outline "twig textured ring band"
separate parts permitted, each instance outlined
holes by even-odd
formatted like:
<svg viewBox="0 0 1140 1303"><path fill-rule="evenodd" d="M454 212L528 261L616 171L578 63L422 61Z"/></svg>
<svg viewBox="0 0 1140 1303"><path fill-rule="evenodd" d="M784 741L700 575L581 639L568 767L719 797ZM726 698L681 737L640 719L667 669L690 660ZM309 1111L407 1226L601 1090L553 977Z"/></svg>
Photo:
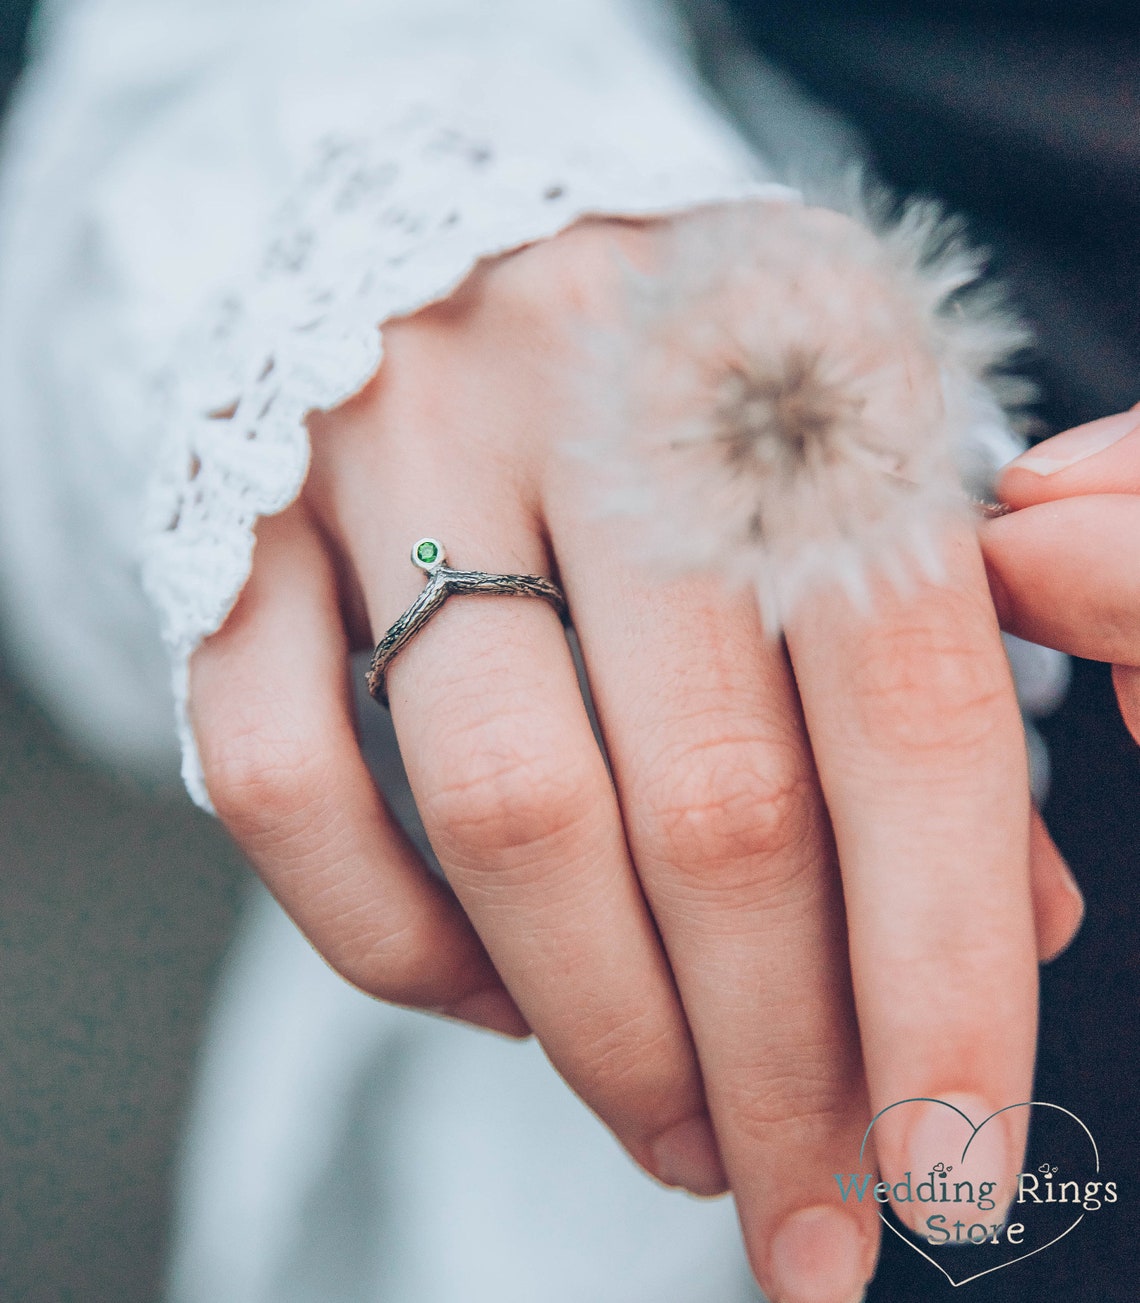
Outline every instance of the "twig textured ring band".
<svg viewBox="0 0 1140 1303"><path fill-rule="evenodd" d="M367 677L368 690L374 699L387 707L386 672L392 660L452 594L477 593L539 597L549 602L565 622L568 607L563 593L555 583L541 576L497 574L479 571L454 569L447 565L443 546L437 539L425 538L418 541L411 550L411 561L428 575L428 582L418 597L392 625L375 648Z"/></svg>

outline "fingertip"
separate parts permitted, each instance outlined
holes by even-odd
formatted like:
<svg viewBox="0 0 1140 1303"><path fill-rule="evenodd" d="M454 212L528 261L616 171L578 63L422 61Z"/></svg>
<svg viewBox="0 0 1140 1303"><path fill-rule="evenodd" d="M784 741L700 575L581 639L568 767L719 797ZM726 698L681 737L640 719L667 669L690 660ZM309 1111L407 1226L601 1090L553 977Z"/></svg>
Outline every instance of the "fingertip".
<svg viewBox="0 0 1140 1303"><path fill-rule="evenodd" d="M1074 940L1082 924L1085 912L1084 897L1066 861L1053 841L1040 815L1034 810L1030 837L1031 877L1039 963L1050 963L1065 952Z"/></svg>
<svg viewBox="0 0 1140 1303"><path fill-rule="evenodd" d="M1130 665L1116 664L1113 668L1113 681L1122 718L1134 741L1140 744L1140 669Z"/></svg>
<svg viewBox="0 0 1140 1303"><path fill-rule="evenodd" d="M775 1303L862 1303L877 1254L877 1241L870 1241L859 1221L848 1211L832 1205L818 1205L797 1210L785 1218L773 1236L769 1252L770 1295Z"/></svg>
<svg viewBox="0 0 1140 1303"><path fill-rule="evenodd" d="M1046 486L1041 477L1021 468L1014 462L1001 472L994 487L994 494L997 501L1007 508L1009 512L1014 512L1048 499L1049 495Z"/></svg>
<svg viewBox="0 0 1140 1303"><path fill-rule="evenodd" d="M673 1126L658 1136L648 1146L651 1170L664 1185L685 1189L701 1198L715 1198L727 1192L729 1185L714 1130L707 1114L699 1114Z"/></svg>
<svg viewBox="0 0 1140 1303"><path fill-rule="evenodd" d="M983 524L978 532L987 571L1001 607L1002 628L1024 639L1088 659L1127 664L1138 660L1135 612L1140 601L1140 574L1133 561L1140 532L1140 493L1080 494L1036 505Z"/></svg>
<svg viewBox="0 0 1140 1303"><path fill-rule="evenodd" d="M1086 909L1083 896L1074 883L1063 913L1058 913L1048 934L1044 932L1039 935L1039 963L1043 965L1051 963L1058 959L1068 950L1075 940L1083 923Z"/></svg>
<svg viewBox="0 0 1140 1303"><path fill-rule="evenodd" d="M510 1039L523 1040L533 1035L531 1028L513 1000L504 988L493 987L464 997L448 1006L435 1010L439 1015L499 1034Z"/></svg>

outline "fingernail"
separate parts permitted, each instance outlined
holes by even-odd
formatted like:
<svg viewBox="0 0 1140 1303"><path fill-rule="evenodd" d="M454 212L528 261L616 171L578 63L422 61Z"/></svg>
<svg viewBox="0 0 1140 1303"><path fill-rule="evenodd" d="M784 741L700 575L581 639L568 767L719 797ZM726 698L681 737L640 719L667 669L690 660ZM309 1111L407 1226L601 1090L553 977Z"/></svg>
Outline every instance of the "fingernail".
<svg viewBox="0 0 1140 1303"><path fill-rule="evenodd" d="M910 1172L914 1196L920 1202L895 1204L896 1211L910 1224L916 1221L920 1225L930 1211L930 1203L923 1203L918 1188L922 1182L969 1181L976 1188L986 1182L993 1182L994 1220L1000 1219L1013 1193L1013 1161L1008 1118L980 1097L963 1093L940 1096L940 1102L918 1105L907 1134L905 1147L906 1167ZM952 1174L943 1178L941 1174L950 1169Z"/></svg>
<svg viewBox="0 0 1140 1303"><path fill-rule="evenodd" d="M1136 413L1132 411L1101 418L1054 436L1024 453L1010 463L1004 470L1017 469L1027 470L1043 476L1052 474L1103 451L1140 428Z"/></svg>
<svg viewBox="0 0 1140 1303"><path fill-rule="evenodd" d="M868 1281L866 1242L859 1226L850 1215L832 1206L822 1205L797 1211L784 1220L771 1241L769 1266L771 1303L858 1303L863 1299Z"/></svg>
<svg viewBox="0 0 1140 1303"><path fill-rule="evenodd" d="M649 1146L654 1173L664 1184L685 1189L698 1196L709 1197L723 1194L729 1186L709 1117L702 1114L678 1124L658 1136Z"/></svg>
<svg viewBox="0 0 1140 1303"><path fill-rule="evenodd" d="M464 998L454 1004L437 1010L441 1015L461 1021L517 1039L525 1038L531 1034L531 1029L511 998L503 989L492 988Z"/></svg>

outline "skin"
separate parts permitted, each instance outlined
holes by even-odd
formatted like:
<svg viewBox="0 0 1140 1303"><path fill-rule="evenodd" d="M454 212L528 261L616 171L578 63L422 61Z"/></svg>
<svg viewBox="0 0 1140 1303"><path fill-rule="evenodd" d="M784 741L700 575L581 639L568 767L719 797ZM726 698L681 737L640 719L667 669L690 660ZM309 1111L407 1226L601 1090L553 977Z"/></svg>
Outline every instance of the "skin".
<svg viewBox="0 0 1140 1303"><path fill-rule="evenodd" d="M1084 657L1109 662L1123 720L1134 738L1140 743L1140 581L1134 561L1140 549L1140 404L1131 413L1094 422L1050 439L1007 467L997 488L1015 512L987 524L981 534L984 556L1003 624L1015 633Z"/></svg>
<svg viewBox="0 0 1140 1303"><path fill-rule="evenodd" d="M907 599L879 584L869 616L824 593L803 603L781 644L765 636L755 606L703 576L658 581L624 559L619 537L589 511L588 473L558 451L581 400L566 380L590 365L580 326L613 319L613 252L651 264L660 227L596 221L482 268L447 302L385 326L385 364L364 391L333 412L312 414L314 463L301 501L260 525L252 575L229 621L193 657L193 717L209 790L220 815L295 922L346 979L378 997L540 1040L555 1066L650 1174L703 1195L733 1189L756 1276L776 1300L851 1303L872 1273L880 1234L875 1205L841 1206L832 1172L853 1170L872 1113L909 1096L974 1095L994 1109L1031 1097L1038 960L1066 945L1080 919L1080 896L1029 802L1022 729L978 541L970 526L946 522L946 582L919 581ZM345 665L350 649L371 646L423 586L406 549L424 533L443 538L456 565L558 576L570 603L607 756L598 749L559 621L545 603L503 598L452 599L400 655L387 676L391 708L412 789L454 898L431 878L388 814L358 752ZM907 1118L896 1109L874 1132L879 1164L890 1178L912 1165ZM1016 1171L1025 1134L1011 1128L1003 1164Z"/></svg>

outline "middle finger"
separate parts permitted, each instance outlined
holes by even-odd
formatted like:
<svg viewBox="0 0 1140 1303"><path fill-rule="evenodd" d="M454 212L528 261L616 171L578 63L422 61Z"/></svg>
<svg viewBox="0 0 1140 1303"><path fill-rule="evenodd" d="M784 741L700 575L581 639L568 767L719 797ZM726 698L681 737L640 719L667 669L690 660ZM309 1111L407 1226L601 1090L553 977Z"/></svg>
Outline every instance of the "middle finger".
<svg viewBox="0 0 1140 1303"><path fill-rule="evenodd" d="M707 1096L756 1274L773 1296L791 1303L847 1303L862 1293L875 1259L879 1227L872 1205L843 1208L834 1177L837 1156L857 1154L868 1116L849 984L842 899L828 826L788 666L779 645L764 636L754 601L731 597L706 579L688 579L647 587L644 573L625 568L607 530L580 531L554 521L553 534L639 874L670 958L701 1061Z"/></svg>

